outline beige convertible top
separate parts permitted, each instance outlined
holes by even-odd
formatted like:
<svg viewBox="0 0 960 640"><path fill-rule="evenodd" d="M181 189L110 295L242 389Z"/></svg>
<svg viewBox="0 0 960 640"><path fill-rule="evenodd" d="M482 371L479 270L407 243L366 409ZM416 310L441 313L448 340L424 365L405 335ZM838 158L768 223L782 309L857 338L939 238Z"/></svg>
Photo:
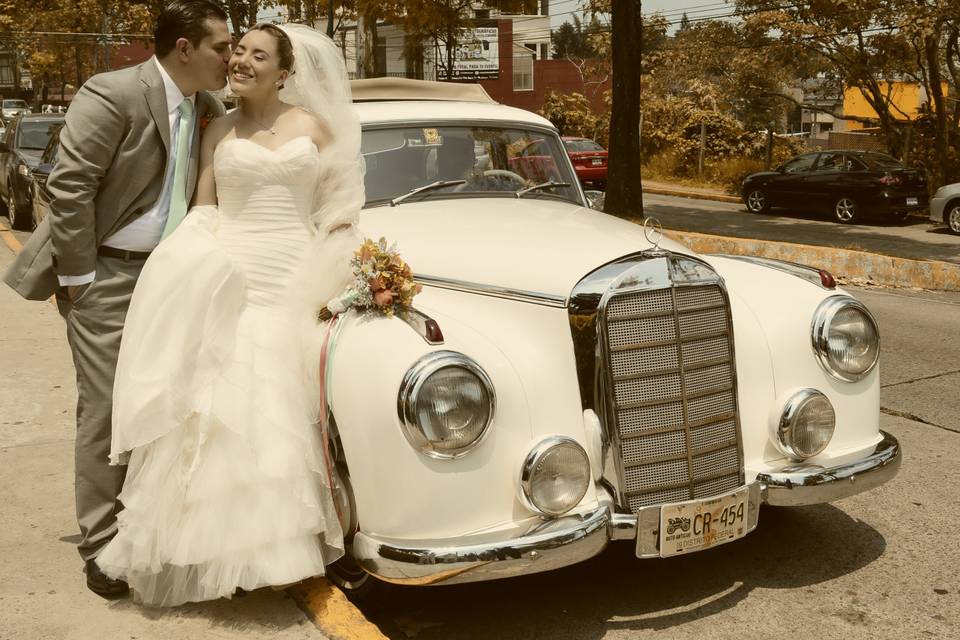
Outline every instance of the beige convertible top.
<svg viewBox="0 0 960 640"><path fill-rule="evenodd" d="M378 78L351 80L351 88L354 102L426 100L454 101L496 103L480 84L441 82L389 77Z"/></svg>

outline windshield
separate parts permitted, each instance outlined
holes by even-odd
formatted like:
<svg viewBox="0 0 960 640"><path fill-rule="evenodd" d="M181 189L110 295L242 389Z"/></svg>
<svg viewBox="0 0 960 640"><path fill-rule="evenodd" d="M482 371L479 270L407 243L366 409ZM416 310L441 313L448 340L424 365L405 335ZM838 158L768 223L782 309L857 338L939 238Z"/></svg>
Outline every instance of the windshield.
<svg viewBox="0 0 960 640"><path fill-rule="evenodd" d="M465 183L428 190L411 197L408 201L432 198L481 197L512 197L520 190L549 181L570 183L568 187L553 187L526 193L523 197L563 199L581 205L575 177L568 167L568 161L556 135L538 131L515 128L454 126L417 127L399 126L364 130L362 136L362 152L365 164L366 206L386 203L415 189L439 181L465 179Z"/></svg>
<svg viewBox="0 0 960 640"><path fill-rule="evenodd" d="M569 151L577 152L604 151L604 148L592 140L567 140L563 142Z"/></svg>
<svg viewBox="0 0 960 640"><path fill-rule="evenodd" d="M22 100L14 99L5 99L2 104L2 108L8 109L19 108L26 108L27 106L26 102Z"/></svg>
<svg viewBox="0 0 960 640"><path fill-rule="evenodd" d="M16 142L14 146L19 149L43 151L46 147L53 131L63 124L59 121L53 120L46 121L42 120L40 121L25 121L21 122L17 135Z"/></svg>

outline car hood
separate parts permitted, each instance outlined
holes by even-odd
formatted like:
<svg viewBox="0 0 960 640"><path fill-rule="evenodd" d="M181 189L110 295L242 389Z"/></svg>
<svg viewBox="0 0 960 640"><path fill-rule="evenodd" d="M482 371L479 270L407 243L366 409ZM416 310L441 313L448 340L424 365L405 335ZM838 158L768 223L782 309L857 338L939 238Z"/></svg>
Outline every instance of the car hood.
<svg viewBox="0 0 960 640"><path fill-rule="evenodd" d="M366 209L361 215L360 228L366 236L375 239L382 237L398 244L398 249L417 275L452 279L472 283L565 297L587 273L622 256L651 248L640 225L576 205L545 199L472 198L468 199L442 199ZM660 244L663 248L679 253L696 255L684 246L664 238Z"/></svg>

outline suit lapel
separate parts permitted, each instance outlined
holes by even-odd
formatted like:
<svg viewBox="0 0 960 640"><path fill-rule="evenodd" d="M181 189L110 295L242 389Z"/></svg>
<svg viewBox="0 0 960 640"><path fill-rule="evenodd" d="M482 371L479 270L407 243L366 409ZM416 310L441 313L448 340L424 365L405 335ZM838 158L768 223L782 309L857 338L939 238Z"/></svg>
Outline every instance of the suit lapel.
<svg viewBox="0 0 960 640"><path fill-rule="evenodd" d="M146 86L145 97L163 143L168 155L170 151L170 130L169 115L164 85L158 69L155 62L151 60L143 64L141 72L141 80Z"/></svg>

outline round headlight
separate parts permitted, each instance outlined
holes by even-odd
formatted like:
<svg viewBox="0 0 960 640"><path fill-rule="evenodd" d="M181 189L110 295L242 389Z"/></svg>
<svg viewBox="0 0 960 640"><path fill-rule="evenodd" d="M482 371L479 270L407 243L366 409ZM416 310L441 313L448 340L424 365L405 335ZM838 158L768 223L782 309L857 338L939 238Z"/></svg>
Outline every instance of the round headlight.
<svg viewBox="0 0 960 640"><path fill-rule="evenodd" d="M876 323L869 311L858 300L845 296L833 296L823 301L815 312L812 327L812 339L814 350L821 365L828 373L843 381L854 382L864 378L876 365L879 358L879 334Z"/></svg>
<svg viewBox="0 0 960 640"><path fill-rule="evenodd" d="M474 361L459 353L448 351L439 351L424 356L413 365L404 378L398 396L398 409L405 437L412 446L428 456L447 459L464 455L479 443L491 422L495 408L495 396L492 384L485 371Z"/></svg>
<svg viewBox="0 0 960 640"><path fill-rule="evenodd" d="M553 436L539 443L526 457L521 472L521 485L526 499L530 506L548 516L558 516L568 511L578 504L586 493L591 477L589 459L584 449L572 438L560 436Z"/></svg>
<svg viewBox="0 0 960 640"><path fill-rule="evenodd" d="M783 453L792 458L800 460L812 457L823 451L829 443L834 433L836 418L834 409L828 398L819 391L812 389L803 389L796 393L785 403L777 429L777 442Z"/></svg>

